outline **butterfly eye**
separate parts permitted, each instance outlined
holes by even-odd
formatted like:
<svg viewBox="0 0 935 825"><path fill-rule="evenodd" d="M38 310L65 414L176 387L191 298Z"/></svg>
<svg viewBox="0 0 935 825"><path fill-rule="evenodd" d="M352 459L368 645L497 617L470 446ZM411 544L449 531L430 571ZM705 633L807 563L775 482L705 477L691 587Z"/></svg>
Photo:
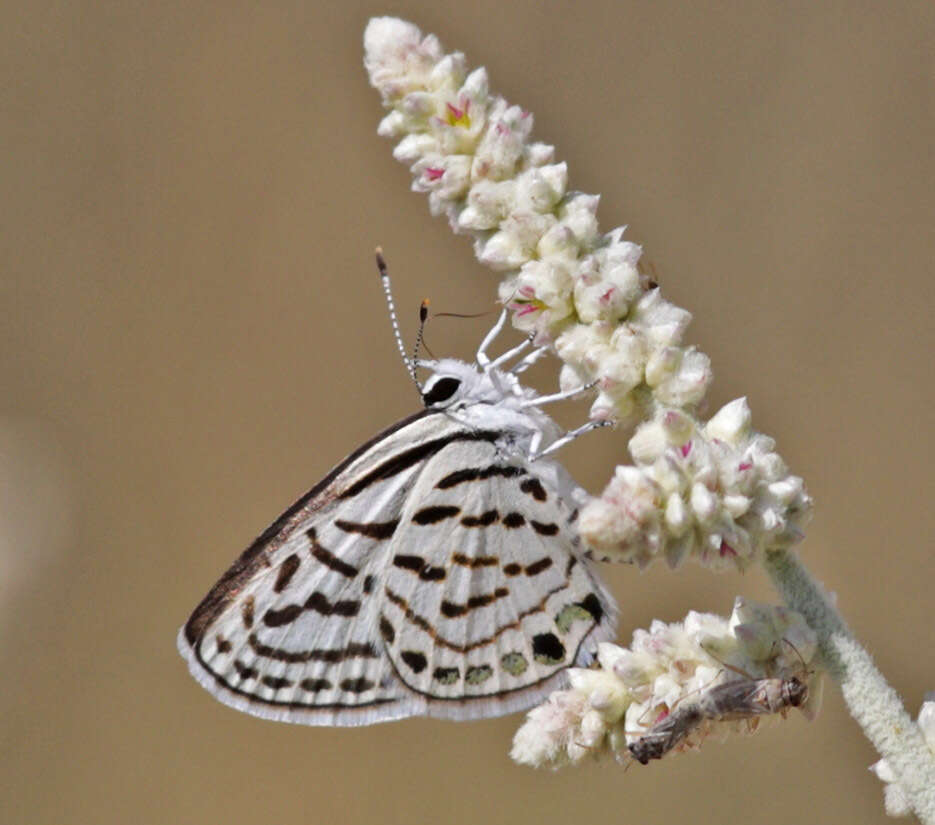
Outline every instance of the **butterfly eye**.
<svg viewBox="0 0 935 825"><path fill-rule="evenodd" d="M449 377L443 377L436 381L427 392L423 394L423 402L427 407L439 404L448 400L456 393L461 384L460 379Z"/></svg>

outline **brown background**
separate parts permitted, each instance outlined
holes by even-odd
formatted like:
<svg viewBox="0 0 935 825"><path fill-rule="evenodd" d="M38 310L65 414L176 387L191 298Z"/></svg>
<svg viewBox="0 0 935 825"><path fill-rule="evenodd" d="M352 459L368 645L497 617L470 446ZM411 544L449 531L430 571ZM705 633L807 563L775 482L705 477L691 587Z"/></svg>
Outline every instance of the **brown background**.
<svg viewBox="0 0 935 825"><path fill-rule="evenodd" d="M39 2L2 12L0 423L0 644L0 821L5 823L614 822L883 822L881 788L865 768L876 758L830 686L821 718L810 726L797 716L758 735L647 767L589 766L554 774L514 766L506 755L520 716L465 725L416 720L356 730L309 729L263 722L220 706L191 680L173 647L177 626L247 541L349 449L417 404L392 343L370 253L376 243L386 246L409 337L422 295L438 310L473 312L490 307L496 280L408 188L409 176L374 130L382 111L361 67L361 35L369 15L390 12L413 20L489 69L495 89L536 113L536 137L556 144L577 189L602 194L602 228L629 222L670 298L696 314L689 338L711 355L716 371L710 409L746 393L758 428L776 437L783 456L807 481L818 507L803 554L915 714L925 689L934 687L932 597L933 311L932 219L935 202L935 7L929 2L720 3L346 2ZM763 572L716 577L694 566L677 573L604 568L623 610L622 640L655 617L676 621L690 608L728 612L734 594L771 598ZM597 492L624 454L625 435L601 433L568 448L563 458L582 483ZM432 321L427 337L436 352L468 357L491 319Z"/></svg>

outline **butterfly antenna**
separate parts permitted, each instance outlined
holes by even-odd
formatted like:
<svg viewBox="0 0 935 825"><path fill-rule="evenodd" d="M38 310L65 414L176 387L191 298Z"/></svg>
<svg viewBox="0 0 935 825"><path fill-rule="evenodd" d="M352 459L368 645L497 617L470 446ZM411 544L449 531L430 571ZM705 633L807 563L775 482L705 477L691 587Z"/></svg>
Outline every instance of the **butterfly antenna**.
<svg viewBox="0 0 935 825"><path fill-rule="evenodd" d="M424 330L428 315L429 299L425 298L421 303L419 313L419 326L415 344L411 361L414 364L418 364L419 351L424 344Z"/></svg>
<svg viewBox="0 0 935 825"><path fill-rule="evenodd" d="M399 352L409 374L421 394L421 386L416 375L416 363L407 356L404 343L402 339L392 294L387 265L381 247L377 247L375 251L376 262L384 291L394 337L396 341Z"/></svg>

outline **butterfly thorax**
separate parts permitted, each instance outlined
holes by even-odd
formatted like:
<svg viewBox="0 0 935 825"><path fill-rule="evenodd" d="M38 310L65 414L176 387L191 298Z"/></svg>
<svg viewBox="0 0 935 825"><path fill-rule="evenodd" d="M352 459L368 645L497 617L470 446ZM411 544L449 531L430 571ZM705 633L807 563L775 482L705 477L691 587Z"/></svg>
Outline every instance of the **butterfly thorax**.
<svg viewBox="0 0 935 825"><path fill-rule="evenodd" d="M468 426L479 428L495 428L504 432L504 445L510 451L528 457L534 437L539 448L545 448L561 435L561 430L553 420L535 405L536 392L521 385L516 375L491 367L483 369L456 359L441 359L433 362L423 362L422 366L430 369L432 374L424 383L422 390L423 402L429 410L443 410L445 414Z"/></svg>

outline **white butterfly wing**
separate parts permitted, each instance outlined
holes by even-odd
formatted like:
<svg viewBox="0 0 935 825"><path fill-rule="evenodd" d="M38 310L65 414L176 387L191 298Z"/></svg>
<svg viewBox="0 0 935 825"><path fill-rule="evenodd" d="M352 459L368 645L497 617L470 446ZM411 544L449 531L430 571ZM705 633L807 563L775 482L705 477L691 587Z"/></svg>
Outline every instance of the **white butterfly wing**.
<svg viewBox="0 0 935 825"><path fill-rule="evenodd" d="M616 608L578 553L568 522L573 512L547 480L507 461L497 445L504 433L466 427L441 412L414 415L373 439L348 458L259 537L208 594L179 633L178 645L196 679L220 700L240 710L271 719L318 725L360 725L418 714L458 719L497 715L528 707L554 687L567 665L585 662L596 641L612 636ZM543 462L542 471L561 469Z"/></svg>
<svg viewBox="0 0 935 825"><path fill-rule="evenodd" d="M385 578L380 621L387 653L399 680L424 700L417 712L441 718L462 719L493 716L526 708L559 686L565 667L589 662L597 642L612 637L616 615L612 600L577 551L577 540L571 525L577 512L528 465L510 463L496 445L481 441L454 443L426 463L408 498L391 543L389 565Z"/></svg>

